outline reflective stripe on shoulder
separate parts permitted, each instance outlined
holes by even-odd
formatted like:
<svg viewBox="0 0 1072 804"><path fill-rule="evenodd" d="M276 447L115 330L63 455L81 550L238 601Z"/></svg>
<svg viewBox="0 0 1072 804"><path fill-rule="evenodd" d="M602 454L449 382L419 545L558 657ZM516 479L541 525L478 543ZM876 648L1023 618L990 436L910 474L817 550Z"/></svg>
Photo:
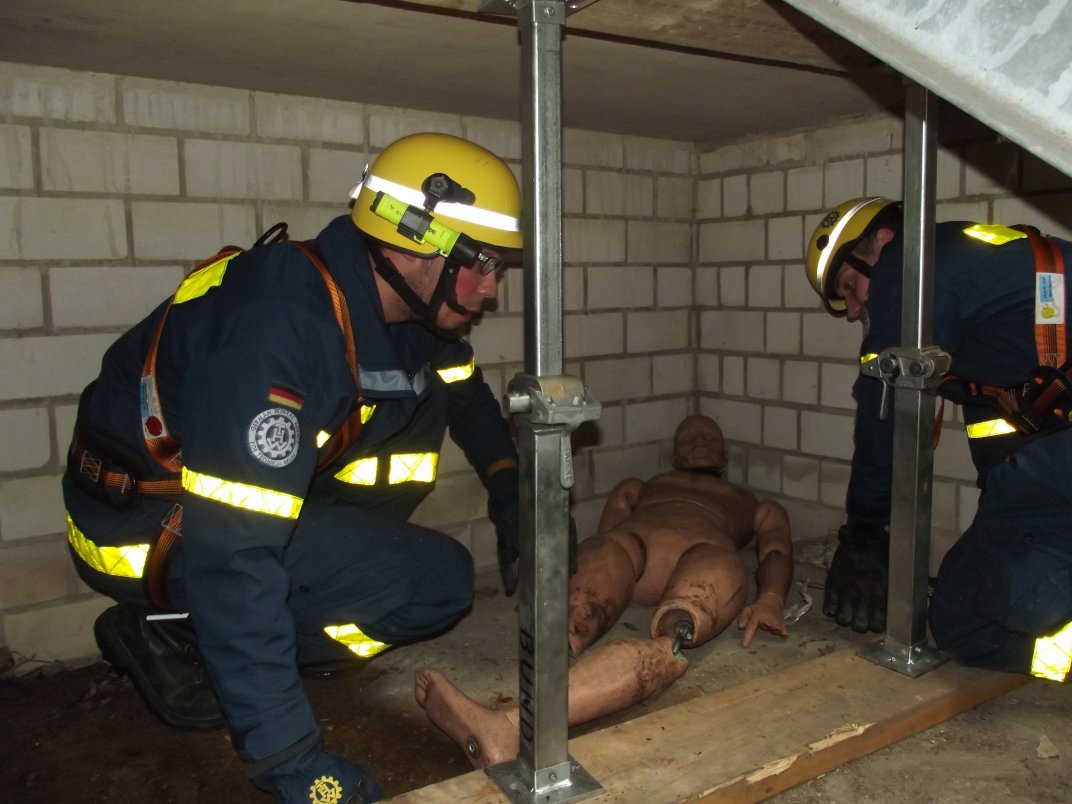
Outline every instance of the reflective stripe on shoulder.
<svg viewBox="0 0 1072 804"><path fill-rule="evenodd" d="M977 224L964 229L963 233L968 236L992 245L1002 245L1010 241L1028 237L1025 233L1011 228L999 225L991 225Z"/></svg>
<svg viewBox="0 0 1072 804"><path fill-rule="evenodd" d="M991 420L967 424L965 429L969 439L976 438L984 438L1009 434L1017 432L1016 428L1005 420L1000 418Z"/></svg>
<svg viewBox="0 0 1072 804"><path fill-rule="evenodd" d="M437 370L437 373L444 382L448 384L465 380L472 376L475 370L475 356L467 364L459 366L445 368Z"/></svg>
<svg viewBox="0 0 1072 804"><path fill-rule="evenodd" d="M370 658L391 646L373 639L364 634L355 624L340 625L327 626L323 629L327 636L343 645L356 655L362 658Z"/></svg>
<svg viewBox="0 0 1072 804"><path fill-rule="evenodd" d="M182 473L182 484L184 489L190 493L241 509L289 519L298 518L303 502L302 498L281 492L232 481L228 481L201 473L195 472L183 466Z"/></svg>
<svg viewBox="0 0 1072 804"><path fill-rule="evenodd" d="M138 579L142 577L150 546L149 544L140 544L120 546L98 546L79 530L68 513L66 518L68 539L75 552L84 562L97 571L114 576Z"/></svg>
<svg viewBox="0 0 1072 804"><path fill-rule="evenodd" d="M1070 622L1055 634L1038 638L1035 643L1030 673L1034 676L1060 682L1067 681L1072 670L1072 622Z"/></svg>
<svg viewBox="0 0 1072 804"><path fill-rule="evenodd" d="M194 272L181 283L175 293L172 304L176 305L199 297L205 294L213 288L222 284L223 278L230 261L242 252L234 252Z"/></svg>

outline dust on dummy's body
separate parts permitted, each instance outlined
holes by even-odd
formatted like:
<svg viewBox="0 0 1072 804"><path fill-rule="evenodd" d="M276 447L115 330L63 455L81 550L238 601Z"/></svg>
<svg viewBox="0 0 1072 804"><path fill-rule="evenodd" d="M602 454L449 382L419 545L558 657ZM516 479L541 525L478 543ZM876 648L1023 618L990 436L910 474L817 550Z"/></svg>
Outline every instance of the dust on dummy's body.
<svg viewBox="0 0 1072 804"><path fill-rule="evenodd" d="M699 646L722 632L735 619L743 631L742 646L750 645L758 629L787 637L783 609L793 570L789 518L776 502L759 502L753 494L721 477L726 461L722 433L713 419L693 415L682 422L675 433L673 470L644 481L633 477L620 482L607 499L597 534L581 543L570 586L569 639L571 653L578 657L615 624L629 604L654 606L649 639L616 640L580 657L569 671L568 719L571 726L622 710L666 688L685 672L689 663L680 649ZM432 721L466 751L471 764L478 767L514 759L518 749L518 708L486 708L465 695L439 672L428 668L417 673L415 695ZM756 598L745 607L748 588L747 571L738 551L754 538L757 552Z"/></svg>

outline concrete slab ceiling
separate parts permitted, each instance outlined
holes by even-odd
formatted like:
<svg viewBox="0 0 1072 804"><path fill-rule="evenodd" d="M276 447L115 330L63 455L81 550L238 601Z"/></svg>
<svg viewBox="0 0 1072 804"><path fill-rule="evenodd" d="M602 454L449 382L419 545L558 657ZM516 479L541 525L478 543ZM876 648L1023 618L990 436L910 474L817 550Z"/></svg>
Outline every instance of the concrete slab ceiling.
<svg viewBox="0 0 1072 804"><path fill-rule="evenodd" d="M516 19L477 12L484 0L447 0L419 3L374 3L343 0L171 0L5 0L0 6L0 60L198 83L511 120L519 120L520 52ZM570 16L563 45L563 120L566 127L713 144L749 136L811 127L857 114L901 107L903 80L873 57L778 0L602 0Z"/></svg>

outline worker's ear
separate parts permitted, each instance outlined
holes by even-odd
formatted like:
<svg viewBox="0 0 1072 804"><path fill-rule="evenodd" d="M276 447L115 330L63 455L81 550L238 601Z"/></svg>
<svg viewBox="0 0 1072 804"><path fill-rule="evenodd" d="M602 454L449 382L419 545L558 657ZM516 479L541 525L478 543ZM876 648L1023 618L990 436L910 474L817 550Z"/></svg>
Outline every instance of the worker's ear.
<svg viewBox="0 0 1072 804"><path fill-rule="evenodd" d="M880 248L884 246L892 240L896 235L895 231L887 227L880 227L875 233L878 244Z"/></svg>

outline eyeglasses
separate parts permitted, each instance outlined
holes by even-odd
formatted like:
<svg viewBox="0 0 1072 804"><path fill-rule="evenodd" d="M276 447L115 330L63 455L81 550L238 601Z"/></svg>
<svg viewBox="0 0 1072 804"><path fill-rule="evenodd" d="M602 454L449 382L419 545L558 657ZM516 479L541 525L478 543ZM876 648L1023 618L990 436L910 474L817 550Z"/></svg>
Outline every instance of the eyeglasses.
<svg viewBox="0 0 1072 804"><path fill-rule="evenodd" d="M475 262L470 267L478 271L481 276L485 276L494 272L498 274L505 270L506 265L502 259L496 256L487 254L482 251L477 253Z"/></svg>

